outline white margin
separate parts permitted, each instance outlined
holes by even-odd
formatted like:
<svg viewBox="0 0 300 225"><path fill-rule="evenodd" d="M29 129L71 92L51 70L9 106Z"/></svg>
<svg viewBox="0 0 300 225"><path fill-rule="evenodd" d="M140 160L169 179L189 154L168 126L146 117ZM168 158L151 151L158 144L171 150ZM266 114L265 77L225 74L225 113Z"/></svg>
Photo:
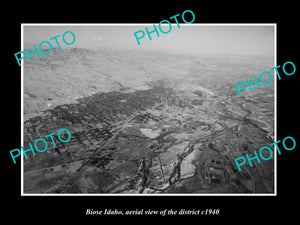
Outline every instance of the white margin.
<svg viewBox="0 0 300 225"><path fill-rule="evenodd" d="M277 77L274 70L274 109L274 139L276 143L277 141ZM274 156L274 162L276 166L274 168L274 193L276 197L277 195L277 152L275 149L275 144L273 152L275 153ZM278 66L277 65L277 25L275 22L274 31L274 56L275 54L274 61L274 67Z"/></svg>
<svg viewBox="0 0 300 225"><path fill-rule="evenodd" d="M23 95L24 91L24 81L23 77L24 69L23 63L25 62L24 59L21 63L21 146L24 146L24 112L23 107L24 107L23 103L24 97ZM25 195L24 192L23 188L24 188L24 179L23 172L24 174L24 169L23 165L24 161L22 154L21 155L21 196ZM21 49L24 49L23 41L24 39L24 31L23 24L21 24Z"/></svg>
<svg viewBox="0 0 300 225"><path fill-rule="evenodd" d="M23 176L24 171L23 166L24 157L21 157L21 196L277 196L277 153L274 145L274 165L275 163L274 172L274 193L262 193L244 194L236 193L238 194L226 193L209 193L193 194L189 193L183 194L119 194L121 193L113 194L92 194L57 194L41 193L37 194L33 193L24 193ZM132 23L128 24L112 23L100 23L95 24L83 23L21 23L21 51L24 47L23 43L24 35L24 26L147 26L151 26L159 23ZM193 26L197 25L202 26L274 26L274 68L277 64L277 23L228 23L224 24L220 23L194 23L192 24L180 24L180 26ZM23 117L23 77L24 69L23 65L24 61L22 61L21 64L21 143L23 147L24 138L23 137L24 130ZM274 79L274 105L274 135L275 143L277 140L277 79ZM172 23L171 22L172 26L177 24ZM165 24L161 24L164 26Z"/></svg>

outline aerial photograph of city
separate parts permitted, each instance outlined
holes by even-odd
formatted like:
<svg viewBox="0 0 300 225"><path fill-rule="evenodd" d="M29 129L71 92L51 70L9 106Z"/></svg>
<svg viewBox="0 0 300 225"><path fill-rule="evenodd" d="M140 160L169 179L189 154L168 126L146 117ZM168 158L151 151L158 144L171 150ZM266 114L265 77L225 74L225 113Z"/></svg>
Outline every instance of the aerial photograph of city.
<svg viewBox="0 0 300 225"><path fill-rule="evenodd" d="M259 164L253 160L253 167L246 163L239 172L234 159L247 154L252 157L253 151L274 142L275 100L274 83L263 87L252 86L253 91L244 89L240 98L234 85L247 79L254 83L254 77L274 67L274 25L188 25L177 28L175 22L171 33L158 37L152 32L152 39L140 39L141 45L137 45L134 32L153 25L73 25L23 25L24 33L23 39L24 47L33 50L33 46L65 31L72 31L76 36L76 41L68 47L60 40L61 48L55 48L55 40L51 41L53 48L50 55L32 55L32 61L27 57L22 61L23 73L23 145L25 149L37 139L64 128L70 130L71 138L67 143L61 142L54 136L56 147L47 138L48 148L46 152L27 153L28 158L23 160L23 182L22 186L24 194L54 194L58 195L71 194L124 194L128 195L137 194L157 195L178 194L212 195L217 194L271 194L275 192L275 173L276 165L273 158Z"/></svg>

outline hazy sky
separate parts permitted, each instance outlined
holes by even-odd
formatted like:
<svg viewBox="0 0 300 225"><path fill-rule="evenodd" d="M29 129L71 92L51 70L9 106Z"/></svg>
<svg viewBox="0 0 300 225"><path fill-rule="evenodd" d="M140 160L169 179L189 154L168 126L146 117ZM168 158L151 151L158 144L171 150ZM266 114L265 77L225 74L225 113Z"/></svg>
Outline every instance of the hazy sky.
<svg viewBox="0 0 300 225"><path fill-rule="evenodd" d="M156 33L151 34L152 39L150 41L146 33L144 38L140 39L141 45L138 44L133 33L139 30L145 30L146 26L150 31L153 30L153 24L133 25L99 25L95 26L79 25L65 25L61 26L45 25L38 24L38 26L24 25L24 48L32 48L34 44L38 47L39 43L43 41L49 41L50 38L59 34L61 35L66 31L72 31L76 36L76 42L69 47L94 48L108 47L125 48L147 50L160 50L166 52L171 52L197 54L226 54L253 55L274 56L274 26L270 24L262 26L256 25L221 25L181 24L179 29L176 24L172 24L172 29L168 34L164 34L159 31L161 37L157 37ZM62 49L66 47L61 38L58 39L61 44ZM167 25L162 28L167 31L170 26ZM55 41L52 39L53 46L56 46Z"/></svg>

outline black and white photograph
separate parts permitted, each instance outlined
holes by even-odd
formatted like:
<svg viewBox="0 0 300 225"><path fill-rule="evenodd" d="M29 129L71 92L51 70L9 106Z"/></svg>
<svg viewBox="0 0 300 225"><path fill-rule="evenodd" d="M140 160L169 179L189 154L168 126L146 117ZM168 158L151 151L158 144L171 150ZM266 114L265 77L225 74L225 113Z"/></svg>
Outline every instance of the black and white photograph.
<svg viewBox="0 0 300 225"><path fill-rule="evenodd" d="M220 195L276 195L276 150L270 144L276 141L276 81L275 71L270 69L276 67L276 23L185 24L165 23L159 24L77 24L22 24L22 52L18 55L22 73L22 145L27 152L21 159L21 195L117 195L148 195L152 196L171 195L215 196ZM268 145L272 151L263 151L260 159L253 152L258 150ZM259 76L264 71L268 71L273 76ZM30 150L30 143L35 153Z"/></svg>
<svg viewBox="0 0 300 225"><path fill-rule="evenodd" d="M297 53L297 8L295 4L283 2L278 3L211 1L192 4L141 2L85 2L41 2L7 3L2 14L2 66L1 110L2 128L2 185L4 197L2 201L2 220L14 223L19 219L22 223L77 224L210 224L233 223L272 224L278 221L297 221L298 207L292 203L298 201L297 188L297 176L299 156L297 148L298 120Z"/></svg>

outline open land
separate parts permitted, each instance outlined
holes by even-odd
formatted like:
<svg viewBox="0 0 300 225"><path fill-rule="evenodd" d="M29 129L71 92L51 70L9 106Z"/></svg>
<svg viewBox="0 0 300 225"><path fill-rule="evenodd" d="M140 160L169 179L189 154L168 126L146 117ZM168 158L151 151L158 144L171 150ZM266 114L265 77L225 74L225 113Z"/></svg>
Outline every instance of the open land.
<svg viewBox="0 0 300 225"><path fill-rule="evenodd" d="M255 166L244 165L240 173L237 168L233 159L246 154L253 155L253 151L270 144L274 135L274 85L255 87L253 93L246 89L241 92L244 97L239 97L233 84L252 78L273 67L273 58L242 56L194 56L178 55L147 51L114 50L110 49L94 50L72 48L63 50L54 49L51 54L32 61L25 60L24 77L24 148L37 139L64 128L70 130L72 137L68 143L62 143L56 140L57 146L53 147L49 139L48 150L24 160L24 193L178 193L274 193L274 159L258 164L252 161Z"/></svg>

